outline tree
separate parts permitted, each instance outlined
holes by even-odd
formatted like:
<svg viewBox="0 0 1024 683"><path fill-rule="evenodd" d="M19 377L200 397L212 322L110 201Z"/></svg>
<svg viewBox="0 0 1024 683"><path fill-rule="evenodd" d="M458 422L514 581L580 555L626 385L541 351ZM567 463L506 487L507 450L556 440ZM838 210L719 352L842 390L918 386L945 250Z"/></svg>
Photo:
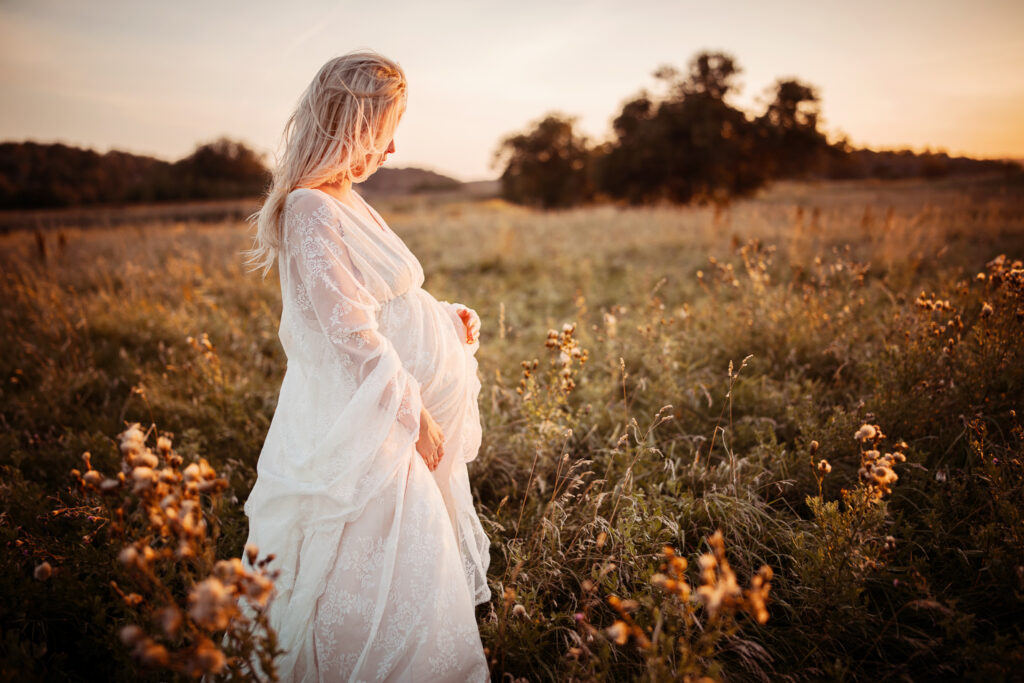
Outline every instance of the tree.
<svg viewBox="0 0 1024 683"><path fill-rule="evenodd" d="M270 179L269 173L259 154L240 142L222 137L210 143L199 145L191 155L175 163L172 174L181 196L191 198L215 198L259 195L264 191Z"/></svg>
<svg viewBox="0 0 1024 683"><path fill-rule="evenodd" d="M818 128L820 113L820 98L815 87L791 78L776 80L774 98L765 111L755 122L762 129L771 175L775 177L800 177L818 173L826 164L829 145L824 135Z"/></svg>
<svg viewBox="0 0 1024 683"><path fill-rule="evenodd" d="M516 203L538 205L544 208L566 207L588 200L592 195L589 173L591 154L585 138L574 132L575 118L553 113L538 122L527 132L509 136L502 140L494 156L496 166L504 162L505 168L501 176L502 191L505 198Z"/></svg>
<svg viewBox="0 0 1024 683"><path fill-rule="evenodd" d="M734 81L740 70L731 56L720 52L705 52L695 56L684 73L670 66L659 68L653 75L666 86L667 94L658 99L645 92L625 104L612 126L617 137L597 165L598 188L609 195L637 203L661 199L684 203L692 201L724 201L733 195L747 193L760 186L766 179L757 130L743 112L725 101L735 88Z"/></svg>
<svg viewBox="0 0 1024 683"><path fill-rule="evenodd" d="M688 79L678 82L683 95L704 95L711 99L722 101L735 89L735 79L742 72L733 57L723 52L702 52L692 59L688 67ZM663 66L662 73L668 73Z"/></svg>

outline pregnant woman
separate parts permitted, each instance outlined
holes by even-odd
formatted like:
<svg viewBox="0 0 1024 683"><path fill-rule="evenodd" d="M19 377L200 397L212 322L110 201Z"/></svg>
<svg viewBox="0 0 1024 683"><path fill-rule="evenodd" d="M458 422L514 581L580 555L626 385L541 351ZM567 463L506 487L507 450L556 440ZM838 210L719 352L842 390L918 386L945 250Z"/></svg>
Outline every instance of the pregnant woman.
<svg viewBox="0 0 1024 683"><path fill-rule="evenodd" d="M477 363L479 317L467 307L440 302L423 289L424 274L420 263L388 225L351 187L371 175L394 149L393 134L406 106L406 79L399 65L373 52L357 52L328 61L317 73L285 128L284 151L259 217L252 262L266 269L278 264L283 303L279 334L288 362L276 410L259 460L257 481L244 507L250 524L248 542L276 556L273 566L281 571L269 618L286 653L277 661L282 681L477 681L489 678L473 606L490 598L486 580L489 544L473 506L466 466L480 446Z"/></svg>

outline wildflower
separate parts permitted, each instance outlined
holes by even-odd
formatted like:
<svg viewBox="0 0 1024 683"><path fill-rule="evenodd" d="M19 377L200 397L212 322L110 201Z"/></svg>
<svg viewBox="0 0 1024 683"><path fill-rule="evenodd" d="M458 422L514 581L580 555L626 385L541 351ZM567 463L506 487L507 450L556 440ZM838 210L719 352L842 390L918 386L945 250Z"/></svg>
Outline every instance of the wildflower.
<svg viewBox="0 0 1024 683"><path fill-rule="evenodd" d="M137 625L132 624L126 626L121 629L119 635L122 642L125 646L131 647L141 641L145 636L143 630Z"/></svg>
<svg viewBox="0 0 1024 683"><path fill-rule="evenodd" d="M636 600L628 599L626 600L620 600L617 609L623 612L631 612L635 610L639 607L639 603Z"/></svg>
<svg viewBox="0 0 1024 683"><path fill-rule="evenodd" d="M603 531L598 534L596 541L596 547L599 549L603 548L607 540L608 534Z"/></svg>
<svg viewBox="0 0 1024 683"><path fill-rule="evenodd" d="M88 485L96 487L101 483L102 479L102 475L98 471L94 470L87 470L82 477L83 481Z"/></svg>
<svg viewBox="0 0 1024 683"><path fill-rule="evenodd" d="M250 565L254 565L258 556L259 550L257 545L249 543L245 546L244 550L247 559Z"/></svg>
<svg viewBox="0 0 1024 683"><path fill-rule="evenodd" d="M52 576L52 567L48 562L44 561L34 568L34 578L40 581L46 581Z"/></svg>
<svg viewBox="0 0 1024 683"><path fill-rule="evenodd" d="M144 466L150 468L156 468L159 463L158 458L150 451L147 449L135 455L133 462L132 464Z"/></svg>
<svg viewBox="0 0 1024 683"><path fill-rule="evenodd" d="M983 302L980 314L980 318L986 318L992 315L994 311L993 307L987 302Z"/></svg>
<svg viewBox="0 0 1024 683"><path fill-rule="evenodd" d="M216 472L209 464L205 458L200 458L198 463L199 473L200 477L205 480L211 480L216 478Z"/></svg>
<svg viewBox="0 0 1024 683"><path fill-rule="evenodd" d="M860 479L867 487L872 498L879 499L891 493L891 486L898 480L898 476L892 468L896 462L905 462L906 458L904 454L900 452L880 454L878 450L871 449L862 453L861 458L861 466L858 472Z"/></svg>
<svg viewBox="0 0 1024 683"><path fill-rule="evenodd" d="M513 617L525 618L529 618L528 614L525 608L522 604L516 603L513 607L512 612Z"/></svg>
<svg viewBox="0 0 1024 683"><path fill-rule="evenodd" d="M142 567L141 559L138 552L134 546L127 546L119 553L119 561L127 567Z"/></svg>
<svg viewBox="0 0 1024 683"><path fill-rule="evenodd" d="M157 448L166 459L170 453L172 449L172 443L171 439L166 436L160 436L157 440Z"/></svg>
<svg viewBox="0 0 1024 683"><path fill-rule="evenodd" d="M741 591L737 583L735 575L725 557L724 540L720 531L716 531L708 540L714 554L707 553L702 555L698 561L701 571L702 584L697 590L698 597L704 605L710 617L714 618L722 607L734 605L742 595Z"/></svg>
<svg viewBox="0 0 1024 683"><path fill-rule="evenodd" d="M819 447L819 442L815 440L812 440L809 446L810 454L812 457L817 454Z"/></svg>
<svg viewBox="0 0 1024 683"><path fill-rule="evenodd" d="M628 641L629 633L628 625L623 620L616 620L613 625L607 628L606 632L613 642L619 645L623 645Z"/></svg>
<svg viewBox="0 0 1024 683"><path fill-rule="evenodd" d="M135 483L133 487L133 493L136 495L150 488L157 478L156 472L152 468L144 466L134 467L131 473L132 478Z"/></svg>
<svg viewBox="0 0 1024 683"><path fill-rule="evenodd" d="M102 481L99 486L100 491L104 493L110 493L114 491L120 487L121 483L118 479L108 478Z"/></svg>
<svg viewBox="0 0 1024 683"><path fill-rule="evenodd" d="M190 543L186 540L182 540L179 544L175 552L175 556L179 559L184 559L194 557L195 553Z"/></svg>
<svg viewBox="0 0 1024 683"><path fill-rule="evenodd" d="M226 628L229 621L229 612L228 607L233 604L232 596L222 582L214 577L210 577L197 584L189 594L189 614L196 623L211 630L217 630Z"/></svg>
<svg viewBox="0 0 1024 683"><path fill-rule="evenodd" d="M222 581L228 582L232 582L238 577L245 576L246 572L239 558L232 558L227 560L221 560L216 563L214 567L214 574L219 577Z"/></svg>
<svg viewBox="0 0 1024 683"><path fill-rule="evenodd" d="M763 624L767 622L769 615L766 606L769 591L771 586L770 582L773 577L773 572L768 565L763 565L751 580L751 588L744 592L747 603L746 608L759 624Z"/></svg>
<svg viewBox="0 0 1024 683"><path fill-rule="evenodd" d="M176 638L183 622L182 612L176 606L168 606L159 610L156 615L159 624L168 638Z"/></svg>
<svg viewBox="0 0 1024 683"><path fill-rule="evenodd" d="M195 462L186 467L183 473L184 479L187 482L192 482L200 480L200 468Z"/></svg>
<svg viewBox="0 0 1024 683"><path fill-rule="evenodd" d="M832 468L829 462L825 459L821 459L817 465L817 470L819 474L823 476L831 472Z"/></svg>
<svg viewBox="0 0 1024 683"><path fill-rule="evenodd" d="M120 448L122 455L126 458L139 452L144 448L145 434L141 429L139 423L132 423L125 431L120 434Z"/></svg>
<svg viewBox="0 0 1024 683"><path fill-rule="evenodd" d="M854 435L854 438L859 441L864 442L876 438L877 433L877 429L873 426L869 424L863 424Z"/></svg>
<svg viewBox="0 0 1024 683"><path fill-rule="evenodd" d="M216 647L212 641L205 637L200 639L193 654L193 658L192 663L195 668L195 672L200 675L204 673L216 674L220 672L226 664L226 658L222 651Z"/></svg>
<svg viewBox="0 0 1024 683"><path fill-rule="evenodd" d="M149 639L140 650L138 655L143 664L151 666L166 666L169 661L169 656L167 648Z"/></svg>
<svg viewBox="0 0 1024 683"><path fill-rule="evenodd" d="M272 593L273 586L273 582L264 576L257 574L255 575L250 575L246 595L250 602L258 606L262 607L266 605Z"/></svg>

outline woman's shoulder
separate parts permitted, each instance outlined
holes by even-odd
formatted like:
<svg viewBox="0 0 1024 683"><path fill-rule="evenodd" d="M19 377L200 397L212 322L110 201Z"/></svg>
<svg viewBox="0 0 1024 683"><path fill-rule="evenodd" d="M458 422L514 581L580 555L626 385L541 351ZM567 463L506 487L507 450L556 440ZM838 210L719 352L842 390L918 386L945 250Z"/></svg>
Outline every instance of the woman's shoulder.
<svg viewBox="0 0 1024 683"><path fill-rule="evenodd" d="M328 195L318 190L310 188L296 188L286 196L284 208L284 221L285 225L304 227L335 225L341 223L335 204Z"/></svg>
<svg viewBox="0 0 1024 683"><path fill-rule="evenodd" d="M311 188L304 187L300 187L290 191L286 197L285 202L285 207L287 211L291 211L302 214L311 214L325 207L330 208L329 198L322 191Z"/></svg>

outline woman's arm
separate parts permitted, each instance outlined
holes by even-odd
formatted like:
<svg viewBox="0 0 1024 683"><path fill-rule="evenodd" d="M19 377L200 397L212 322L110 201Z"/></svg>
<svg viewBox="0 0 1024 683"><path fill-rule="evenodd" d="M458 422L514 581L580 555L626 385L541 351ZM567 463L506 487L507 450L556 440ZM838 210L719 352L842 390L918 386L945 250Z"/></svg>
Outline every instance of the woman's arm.
<svg viewBox="0 0 1024 683"><path fill-rule="evenodd" d="M378 303L366 287L348 252L341 228L328 211L321 210L322 200L314 195L300 196L286 215L285 240L288 258L306 291L307 303L340 362L354 377L357 387L370 383L380 384L381 409L396 410L396 417L408 432L416 436L416 449L431 470L436 468L443 453L443 433L422 405L419 383L403 366L391 342L379 332L377 318Z"/></svg>

